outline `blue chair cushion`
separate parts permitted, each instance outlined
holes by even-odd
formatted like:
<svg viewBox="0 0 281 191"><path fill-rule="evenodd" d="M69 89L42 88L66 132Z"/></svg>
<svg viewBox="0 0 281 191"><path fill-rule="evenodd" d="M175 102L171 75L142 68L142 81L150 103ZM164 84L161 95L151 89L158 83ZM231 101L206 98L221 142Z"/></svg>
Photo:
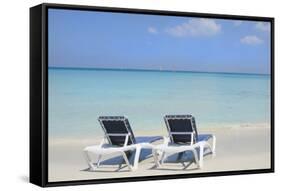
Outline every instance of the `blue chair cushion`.
<svg viewBox="0 0 281 191"><path fill-rule="evenodd" d="M140 137L135 137L136 143L150 143L163 139L163 137L161 136L138 136Z"/></svg>
<svg viewBox="0 0 281 191"><path fill-rule="evenodd" d="M212 136L212 134L200 134L199 133L197 142L204 141L208 141Z"/></svg>

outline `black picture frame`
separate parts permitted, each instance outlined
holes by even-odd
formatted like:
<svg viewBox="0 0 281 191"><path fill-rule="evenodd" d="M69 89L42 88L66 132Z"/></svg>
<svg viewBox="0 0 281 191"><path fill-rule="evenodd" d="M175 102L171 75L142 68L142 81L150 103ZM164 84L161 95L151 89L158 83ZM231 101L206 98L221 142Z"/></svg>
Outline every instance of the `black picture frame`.
<svg viewBox="0 0 281 191"><path fill-rule="evenodd" d="M46 4L44 3L30 8L30 182L39 186L46 187L54 186L75 185L122 182L157 180L183 178L189 178L215 176L237 175L244 174L270 173L274 172L274 88L274 18L266 17L231 15L218 14L198 13L171 11L118 8L114 7L102 7L79 5L51 4ZM49 8L60 9L83 10L107 12L130 13L137 14L160 15L198 17L222 19L261 21L266 21L271 23L271 107L271 167L267 169L247 170L236 171L218 172L198 173L174 175L149 176L143 177L135 177L112 179L86 180L70 181L48 182L48 87L48 17L47 13Z"/></svg>

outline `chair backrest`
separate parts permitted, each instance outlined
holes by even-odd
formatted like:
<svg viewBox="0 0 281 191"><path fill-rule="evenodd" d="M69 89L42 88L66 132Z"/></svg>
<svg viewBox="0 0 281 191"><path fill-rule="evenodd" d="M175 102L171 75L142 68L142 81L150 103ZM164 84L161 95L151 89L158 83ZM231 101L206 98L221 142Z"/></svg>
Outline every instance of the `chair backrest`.
<svg viewBox="0 0 281 191"><path fill-rule="evenodd" d="M196 126L195 119L192 115L166 115L164 118L167 129L169 133L170 140L172 143L179 144L187 144L196 143L197 139L198 139L198 135ZM192 136L191 137L191 132L194 135Z"/></svg>
<svg viewBox="0 0 281 191"><path fill-rule="evenodd" d="M127 118L123 116L100 116L98 119L102 127L109 142L110 143L113 145L120 146L124 146L125 141L126 139L126 135L128 135L128 140L127 145L134 144L136 143L134 135Z"/></svg>

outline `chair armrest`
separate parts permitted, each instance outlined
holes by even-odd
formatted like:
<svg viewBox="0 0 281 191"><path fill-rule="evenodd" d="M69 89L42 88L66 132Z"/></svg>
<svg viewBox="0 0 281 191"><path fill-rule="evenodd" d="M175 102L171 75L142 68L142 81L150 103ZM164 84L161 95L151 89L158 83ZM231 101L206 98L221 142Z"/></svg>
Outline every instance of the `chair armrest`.
<svg viewBox="0 0 281 191"><path fill-rule="evenodd" d="M105 144L107 139L106 136L104 136L101 141L99 145L101 148L103 144Z"/></svg>
<svg viewBox="0 0 281 191"><path fill-rule="evenodd" d="M163 136L163 143L164 145L168 145L170 141L170 138L166 136Z"/></svg>

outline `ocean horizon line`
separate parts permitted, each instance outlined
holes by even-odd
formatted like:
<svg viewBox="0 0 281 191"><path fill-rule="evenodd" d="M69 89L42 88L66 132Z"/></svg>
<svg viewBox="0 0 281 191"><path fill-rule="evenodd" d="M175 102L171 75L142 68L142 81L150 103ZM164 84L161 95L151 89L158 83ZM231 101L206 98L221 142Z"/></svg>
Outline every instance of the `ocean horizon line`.
<svg viewBox="0 0 281 191"><path fill-rule="evenodd" d="M52 69L67 70L92 70L111 71L129 71L148 72L166 72L185 73L201 73L216 74L220 74L245 75L255 75L270 76L270 74L262 73L248 73L230 72L218 72L200 71L195 71L189 70L191 71L185 70L166 70L142 69L124 68L103 68L85 67L60 67L48 66L48 69Z"/></svg>

